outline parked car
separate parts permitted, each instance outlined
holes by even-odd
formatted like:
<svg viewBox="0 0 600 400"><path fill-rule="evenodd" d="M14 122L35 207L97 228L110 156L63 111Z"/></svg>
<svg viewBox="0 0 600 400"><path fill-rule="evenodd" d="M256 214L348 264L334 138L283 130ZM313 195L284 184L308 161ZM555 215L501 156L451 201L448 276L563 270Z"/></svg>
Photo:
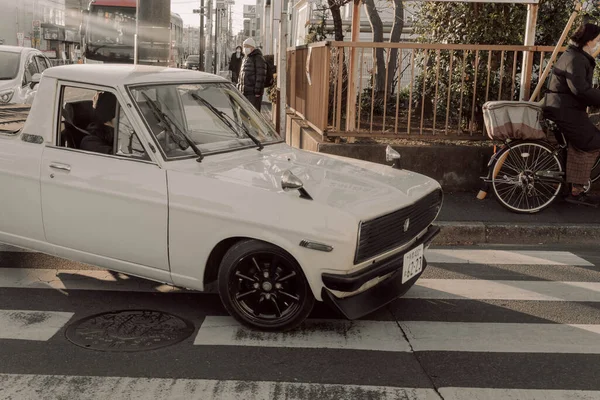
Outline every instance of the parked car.
<svg viewBox="0 0 600 400"><path fill-rule="evenodd" d="M187 57L185 64L185 69L198 70L199 70L199 56L197 55L191 55Z"/></svg>
<svg viewBox="0 0 600 400"><path fill-rule="evenodd" d="M37 90L36 85L39 83L41 75L46 69L52 67L49 59L40 51L36 49L21 47L0 45L0 104L16 103L25 104L31 104L35 95Z"/></svg>
<svg viewBox="0 0 600 400"><path fill-rule="evenodd" d="M432 225L441 208L443 195L439 184L433 179L399 168L398 154L388 147L388 161L396 160L394 167L294 149L285 142L230 82L218 76L179 69L125 65L73 65L46 70L23 128L2 133L2 156L0 160L0 242L18 246L189 289L203 291L209 283L215 282L225 308L241 323L261 330L286 330L298 326L310 313L316 300L326 302L350 319L359 318L398 298L417 281L427 264L423 253L440 230ZM107 154L83 150L90 123L107 93L116 97L112 121L115 128Z"/></svg>

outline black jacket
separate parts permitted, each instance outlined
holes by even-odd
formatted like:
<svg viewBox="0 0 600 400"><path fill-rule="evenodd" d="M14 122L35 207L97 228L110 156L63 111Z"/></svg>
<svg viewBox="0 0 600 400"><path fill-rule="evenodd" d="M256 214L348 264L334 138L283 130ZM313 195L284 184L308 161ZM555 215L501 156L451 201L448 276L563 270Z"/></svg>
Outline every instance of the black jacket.
<svg viewBox="0 0 600 400"><path fill-rule="evenodd" d="M544 116L557 123L569 141L580 150L587 151L600 149L600 131L592 124L586 112L587 106L600 106L600 90L592 87L595 64L594 58L576 46L570 46L555 64L549 83L544 105Z"/></svg>
<svg viewBox="0 0 600 400"><path fill-rule="evenodd" d="M240 71L244 58L245 58L243 52L240 56L240 58L237 57L236 53L233 53L229 64L229 70L233 73L231 74L236 76L239 75Z"/></svg>
<svg viewBox="0 0 600 400"><path fill-rule="evenodd" d="M108 154L113 154L114 132L114 128L108 126L103 124L93 123L87 127L87 131L91 135L87 135L81 140L80 149L93 152Z"/></svg>
<svg viewBox="0 0 600 400"><path fill-rule="evenodd" d="M239 90L245 95L251 95L262 96L264 92L267 72L267 66L261 51L259 49L255 49L254 51L244 58L241 69L238 86Z"/></svg>

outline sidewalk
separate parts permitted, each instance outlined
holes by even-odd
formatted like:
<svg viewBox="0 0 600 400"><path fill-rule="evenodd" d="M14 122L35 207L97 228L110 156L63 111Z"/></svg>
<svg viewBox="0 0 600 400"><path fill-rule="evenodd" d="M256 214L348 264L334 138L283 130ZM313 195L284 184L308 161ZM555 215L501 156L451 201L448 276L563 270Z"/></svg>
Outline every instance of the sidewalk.
<svg viewBox="0 0 600 400"><path fill-rule="evenodd" d="M483 243L498 244L600 244L600 209L573 205L558 199L553 205L537 214L529 215L513 213L501 206L491 192L485 200L476 200L476 193L445 193L444 205L436 224L442 228L442 232L436 240L436 244L442 245L463 244L479 244Z"/></svg>
<svg viewBox="0 0 600 400"><path fill-rule="evenodd" d="M264 97L262 103L261 108L261 112L262 114L266 119L270 121L272 116L272 105L269 101L265 101Z"/></svg>

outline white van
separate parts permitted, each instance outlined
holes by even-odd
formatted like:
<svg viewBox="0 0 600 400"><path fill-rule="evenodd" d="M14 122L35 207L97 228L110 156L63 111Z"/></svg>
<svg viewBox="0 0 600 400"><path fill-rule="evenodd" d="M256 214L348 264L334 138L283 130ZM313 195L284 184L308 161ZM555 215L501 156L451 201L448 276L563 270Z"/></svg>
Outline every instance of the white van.
<svg viewBox="0 0 600 400"><path fill-rule="evenodd" d="M0 105L10 103L31 104L37 90L37 84L40 80L42 72L51 66L49 59L39 50L32 48L9 46L0 46Z"/></svg>

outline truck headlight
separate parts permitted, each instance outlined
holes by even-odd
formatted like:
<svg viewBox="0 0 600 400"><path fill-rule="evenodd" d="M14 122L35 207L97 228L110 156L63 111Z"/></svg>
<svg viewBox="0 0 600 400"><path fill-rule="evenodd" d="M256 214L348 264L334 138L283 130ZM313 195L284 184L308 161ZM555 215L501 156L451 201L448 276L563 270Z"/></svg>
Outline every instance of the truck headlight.
<svg viewBox="0 0 600 400"><path fill-rule="evenodd" d="M6 91L0 92L0 103L9 103L11 100L13 96L14 92L14 90L10 90Z"/></svg>

